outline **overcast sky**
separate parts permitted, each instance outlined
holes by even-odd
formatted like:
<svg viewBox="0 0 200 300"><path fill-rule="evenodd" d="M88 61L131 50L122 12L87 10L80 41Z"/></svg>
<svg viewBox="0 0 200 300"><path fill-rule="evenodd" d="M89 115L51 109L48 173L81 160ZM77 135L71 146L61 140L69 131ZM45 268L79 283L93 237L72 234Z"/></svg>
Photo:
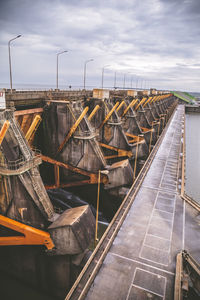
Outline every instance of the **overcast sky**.
<svg viewBox="0 0 200 300"><path fill-rule="evenodd" d="M114 73L117 72L117 86L123 86L123 79L125 74L125 87L131 87L131 78L133 87L153 87L167 89L187 90L200 92L200 0L78 0L0 0L0 86L7 86L9 82L8 47L8 41L20 33L22 37L12 42L11 47L13 78L13 86L18 87L33 84L39 87L45 86L55 88L56 84L56 54L61 51L66 50L70 51L59 56L59 81L60 87L78 87L83 85L83 72L85 60L95 59L87 64L87 72L86 85L100 87L101 83L102 66L110 65L105 68L104 79L104 86L110 87L114 86Z"/></svg>

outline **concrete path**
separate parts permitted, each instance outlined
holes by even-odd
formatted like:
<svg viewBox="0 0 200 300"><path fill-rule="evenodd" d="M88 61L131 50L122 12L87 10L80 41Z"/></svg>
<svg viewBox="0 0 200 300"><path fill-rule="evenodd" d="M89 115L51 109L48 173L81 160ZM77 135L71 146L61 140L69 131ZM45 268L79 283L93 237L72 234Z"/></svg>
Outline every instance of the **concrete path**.
<svg viewBox="0 0 200 300"><path fill-rule="evenodd" d="M159 149L145 178L127 216L110 249L99 272L96 277L86 297L89 300L97 300L136 299L140 300L145 299L173 299L174 282L176 255L182 249L186 249L196 260L200 262L200 240L199 219L197 211L181 200L178 191L178 186L179 160L181 148L182 127L184 115L184 106L178 106Z"/></svg>

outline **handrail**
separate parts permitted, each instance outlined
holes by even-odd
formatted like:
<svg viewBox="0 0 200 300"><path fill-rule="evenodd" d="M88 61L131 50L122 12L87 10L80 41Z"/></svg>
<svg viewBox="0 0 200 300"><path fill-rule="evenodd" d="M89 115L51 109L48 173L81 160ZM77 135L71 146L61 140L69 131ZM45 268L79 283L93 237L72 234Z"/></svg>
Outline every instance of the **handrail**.
<svg viewBox="0 0 200 300"><path fill-rule="evenodd" d="M22 157L18 159L13 161L9 161L5 159L0 160L0 169L7 170L13 170L11 171L17 170L21 168L25 165L28 166L28 165L32 166L35 161L39 159L41 156L41 152L37 149L35 149L33 150L34 154L31 160L26 161L28 160L24 157Z"/></svg>

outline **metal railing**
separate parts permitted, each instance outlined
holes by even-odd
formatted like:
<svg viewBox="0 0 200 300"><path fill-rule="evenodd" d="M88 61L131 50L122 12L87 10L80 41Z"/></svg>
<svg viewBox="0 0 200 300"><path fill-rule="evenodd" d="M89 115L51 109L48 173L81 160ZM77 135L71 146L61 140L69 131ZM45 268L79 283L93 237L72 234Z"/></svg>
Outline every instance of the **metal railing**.
<svg viewBox="0 0 200 300"><path fill-rule="evenodd" d="M21 169L21 171L24 170L24 171L29 169L41 163L42 162L41 157L41 153L38 149L34 149L33 152L34 153L33 157L29 160L28 160L24 157L20 157L20 158L14 161L8 161L6 158L2 157L4 156L0 157L0 175L3 171L4 174L6 170L11 171L17 171Z"/></svg>

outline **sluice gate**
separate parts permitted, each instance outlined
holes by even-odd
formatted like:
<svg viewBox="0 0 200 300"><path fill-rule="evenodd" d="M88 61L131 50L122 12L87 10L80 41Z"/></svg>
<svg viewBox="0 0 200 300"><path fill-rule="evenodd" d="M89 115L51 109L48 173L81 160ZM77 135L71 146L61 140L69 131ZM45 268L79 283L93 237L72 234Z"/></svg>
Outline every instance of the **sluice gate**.
<svg viewBox="0 0 200 300"><path fill-rule="evenodd" d="M13 265L13 275L18 276L21 270L21 279L30 283L35 287L50 293L56 297L63 299L90 255L89 246L96 236L95 229L95 219L96 213L92 205L96 208L97 188L100 188L100 207L103 218L109 221L115 215L111 224L115 222L117 208L122 214L131 206L120 203L135 180L134 186L140 185L140 181L154 156L166 127L177 103L176 99L172 94L148 95L141 93L137 95L122 95L115 91L107 98L94 94L88 93L70 96L48 96L41 101L39 107L28 108L18 106L16 111L8 110L1 113L1 131L5 122L9 122L9 126L2 136L0 173L1 177L0 184L2 188L0 194L1 214L11 220L19 222L15 229L9 223L3 230L4 236L10 235L10 230L16 230L18 236L25 235L24 243L16 244L16 238L11 235L11 244L5 243L5 247L0 247L1 257L7 258L1 267L6 269L6 264ZM83 195L87 189L87 198L72 208L64 201L68 191L82 191ZM34 244L35 238L27 240L29 226L39 230L39 234L46 236L47 240L38 239L38 244ZM17 262L24 256L24 263L20 267ZM20 231L22 225L27 225L26 231ZM24 278L27 271L30 278ZM40 148L37 152L34 147ZM101 241L95 250L100 247ZM87 204L92 204L91 209ZM93 199L92 203L88 200Z"/></svg>

